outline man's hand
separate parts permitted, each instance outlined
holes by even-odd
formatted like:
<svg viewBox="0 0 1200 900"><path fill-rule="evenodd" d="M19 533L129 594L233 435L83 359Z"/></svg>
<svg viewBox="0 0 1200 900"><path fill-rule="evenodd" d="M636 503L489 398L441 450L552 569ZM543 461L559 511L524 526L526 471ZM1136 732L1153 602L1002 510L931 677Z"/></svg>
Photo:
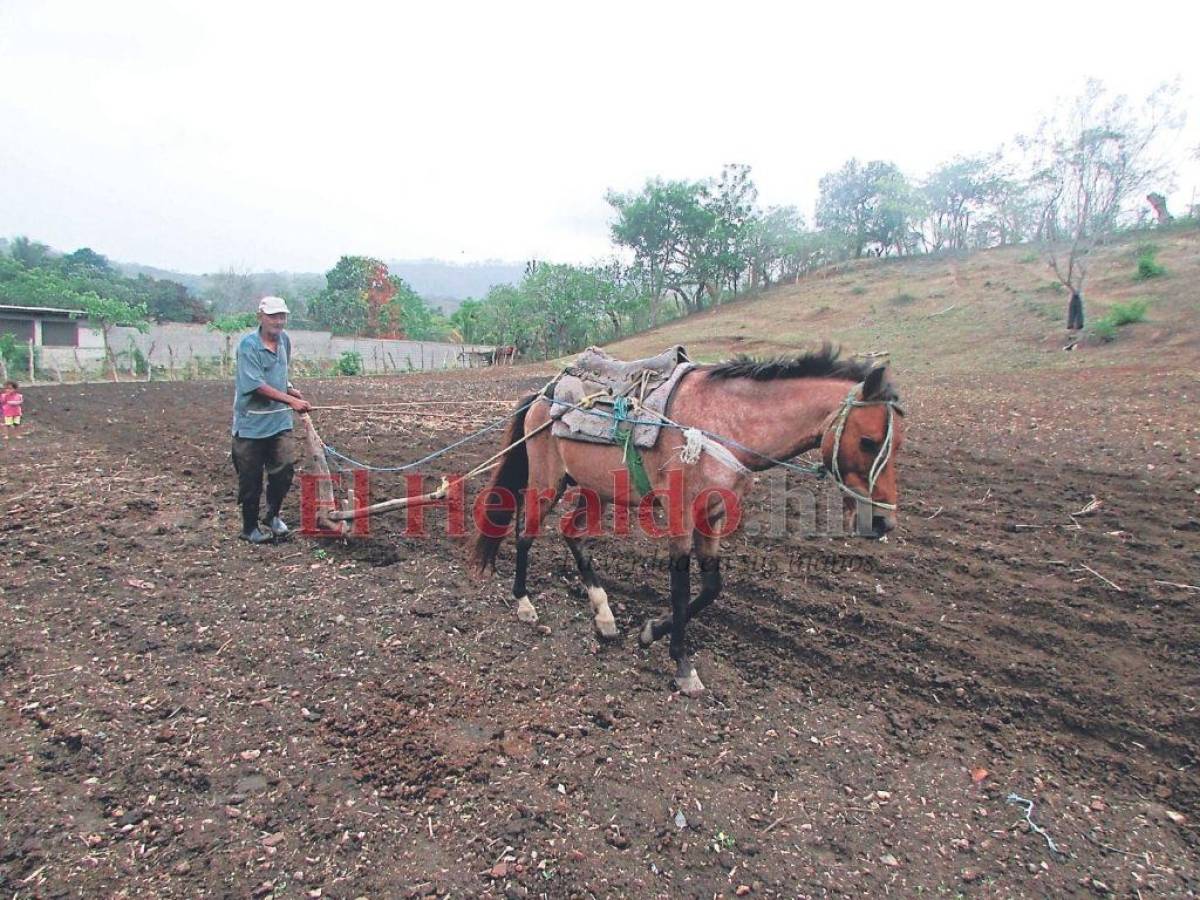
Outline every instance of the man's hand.
<svg viewBox="0 0 1200 900"><path fill-rule="evenodd" d="M306 413L310 411L311 405L307 400L293 395L289 397L288 403L294 411L298 413Z"/></svg>

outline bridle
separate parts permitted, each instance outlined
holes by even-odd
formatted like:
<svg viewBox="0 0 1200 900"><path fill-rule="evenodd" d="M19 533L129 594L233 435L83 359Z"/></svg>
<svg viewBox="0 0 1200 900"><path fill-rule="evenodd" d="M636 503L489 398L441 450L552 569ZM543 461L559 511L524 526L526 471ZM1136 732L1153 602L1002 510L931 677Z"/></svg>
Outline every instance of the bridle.
<svg viewBox="0 0 1200 900"><path fill-rule="evenodd" d="M876 480L890 461L893 449L894 417L896 413L905 414L897 400L868 400L856 399L856 394L860 394L863 387L861 383L852 388L832 422L833 443L831 464L827 468L838 488L861 504L865 503L876 508L892 511L898 509L896 504L886 503L872 499ZM850 413L855 407L885 406L887 410L887 422L884 437L868 474L868 492L865 496L846 484L840 471L838 459L842 435Z"/></svg>

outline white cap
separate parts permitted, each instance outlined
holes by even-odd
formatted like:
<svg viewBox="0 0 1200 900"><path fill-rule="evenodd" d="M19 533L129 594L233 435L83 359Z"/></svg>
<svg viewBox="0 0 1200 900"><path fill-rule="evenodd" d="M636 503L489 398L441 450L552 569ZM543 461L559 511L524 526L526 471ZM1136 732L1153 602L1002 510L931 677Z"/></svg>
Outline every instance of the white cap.
<svg viewBox="0 0 1200 900"><path fill-rule="evenodd" d="M258 306L258 312L269 315L289 312L288 308L285 302L282 298L274 296L266 296L261 299Z"/></svg>

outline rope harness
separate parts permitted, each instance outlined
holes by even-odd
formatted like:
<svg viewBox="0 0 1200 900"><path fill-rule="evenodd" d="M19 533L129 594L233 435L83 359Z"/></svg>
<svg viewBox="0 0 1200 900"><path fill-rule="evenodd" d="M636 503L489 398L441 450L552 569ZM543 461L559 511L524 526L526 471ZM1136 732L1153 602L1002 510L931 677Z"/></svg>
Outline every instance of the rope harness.
<svg viewBox="0 0 1200 900"><path fill-rule="evenodd" d="M855 399L856 394L860 394L863 387L861 383L851 388L833 423L833 439L832 457L829 470L834 482L840 490L860 503L868 504L873 507L893 511L897 509L896 504L886 503L873 499L875 483L891 458L893 446L894 417L899 408L896 400L869 400ZM842 435L852 409L873 406L885 406L887 410L887 424L883 440L869 471L867 481L868 487L867 494L863 495L846 484L839 468L839 455Z"/></svg>
<svg viewBox="0 0 1200 900"><path fill-rule="evenodd" d="M880 509L895 510L898 506L873 499L875 483L891 459L894 443L894 415L902 410L896 400L858 400L864 384L859 383L852 388L823 434L832 429L834 439L830 465L795 463L767 455L731 438L696 427L683 426L661 413L645 409L636 397L620 396L614 399L612 413L595 407L596 400L612 397L605 391L586 396L577 403L557 399L549 394L557 376L530 400L507 415L411 463L388 467L371 465L346 456L327 443L324 448L327 457L341 470L345 465L367 471L397 473L415 469L495 430L526 410L538 399L612 420L611 434L615 444L622 448L624 461L634 487L644 495L652 489L640 452L632 443L632 425L656 425L680 431L686 440L678 456L685 465L697 463L702 452L707 452L718 461L740 474L749 474L750 470L737 459L731 449L737 449L769 464L820 478L829 473L838 489L861 504ZM838 461L842 436L851 412L857 407L886 406L887 422L885 434L867 477L868 493L864 495L845 483ZM553 423L549 420L536 429L507 445L458 480L464 480L494 467L500 458ZM451 483L443 477L441 487L430 496L444 495ZM643 413L654 415L656 420L640 418Z"/></svg>

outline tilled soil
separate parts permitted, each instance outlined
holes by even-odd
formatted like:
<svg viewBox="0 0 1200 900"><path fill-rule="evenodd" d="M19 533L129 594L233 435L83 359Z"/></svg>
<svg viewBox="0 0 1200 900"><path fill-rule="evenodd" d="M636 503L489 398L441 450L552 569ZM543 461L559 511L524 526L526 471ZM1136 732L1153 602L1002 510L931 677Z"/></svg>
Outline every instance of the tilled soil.
<svg viewBox="0 0 1200 900"><path fill-rule="evenodd" d="M900 530L884 544L827 534L739 535L727 542L724 597L688 630L708 693L692 700L673 692L665 642L642 651L635 633L647 617L664 613L665 550L645 537L599 540L593 547L623 638L601 645L565 546L548 538L535 545L530 576L539 625L518 623L510 601L511 547L501 556L499 576L479 583L464 572L462 540L444 535L444 514L428 512L429 536L404 536L404 515L373 518L371 536L338 542L301 537L258 549L239 543L227 430L229 385L208 383L95 385L26 390L29 426L3 450L3 626L0 630L0 889L8 896L804 896L888 894L1193 896L1198 884L1200 643L1200 427L1194 371L1136 368L901 381L908 411ZM519 369L304 384L315 403L370 404L405 399L472 401L408 414L319 411L322 437L348 455L389 466L414 459L501 415L545 374ZM499 446L494 435L442 458L428 473L463 471ZM791 482L823 511L838 505L830 487ZM750 518L765 516L778 482L765 481L749 500ZM401 491L400 475L373 478L375 498ZM1033 802L1034 832L1010 792ZM286 512L298 521L298 486Z"/></svg>

